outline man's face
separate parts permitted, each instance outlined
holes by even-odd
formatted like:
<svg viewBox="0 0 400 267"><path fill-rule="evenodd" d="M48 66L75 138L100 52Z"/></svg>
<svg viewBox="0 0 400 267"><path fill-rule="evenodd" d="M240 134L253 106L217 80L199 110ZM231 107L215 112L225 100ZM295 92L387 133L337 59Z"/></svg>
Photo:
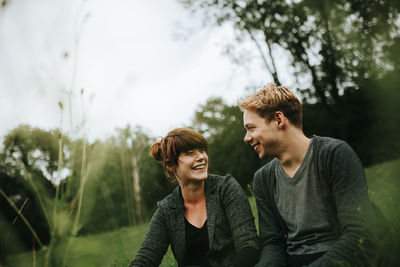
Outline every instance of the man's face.
<svg viewBox="0 0 400 267"><path fill-rule="evenodd" d="M276 156L276 148L278 144L278 131L275 120L268 121L253 111L245 110L243 115L244 119L244 126L246 129L246 134L244 138L244 141L250 144L259 156L260 159L264 158L268 156Z"/></svg>

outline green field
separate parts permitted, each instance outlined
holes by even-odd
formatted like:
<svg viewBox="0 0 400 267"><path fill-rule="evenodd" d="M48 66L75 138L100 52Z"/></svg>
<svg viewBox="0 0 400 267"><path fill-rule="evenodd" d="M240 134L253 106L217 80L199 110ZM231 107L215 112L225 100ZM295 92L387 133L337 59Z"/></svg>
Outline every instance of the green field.
<svg viewBox="0 0 400 267"><path fill-rule="evenodd" d="M77 237L68 244L64 244L59 247L58 254L63 256L63 266L128 266L129 262L133 259L144 237L146 231L147 225L138 225L140 226L122 228L112 232L108 232L96 235ZM366 169L370 198L382 211L387 219L393 230L392 234L397 242L399 241L400 233L400 160L396 160L376 165ZM44 259L45 251L43 248L41 251L31 252L10 256L6 260L7 264L2 266L44 266ZM165 257L161 266L175 266L174 259L170 250ZM250 202L255 215L257 217L255 206L254 199L250 197ZM396 245L391 253L400 253L400 246Z"/></svg>

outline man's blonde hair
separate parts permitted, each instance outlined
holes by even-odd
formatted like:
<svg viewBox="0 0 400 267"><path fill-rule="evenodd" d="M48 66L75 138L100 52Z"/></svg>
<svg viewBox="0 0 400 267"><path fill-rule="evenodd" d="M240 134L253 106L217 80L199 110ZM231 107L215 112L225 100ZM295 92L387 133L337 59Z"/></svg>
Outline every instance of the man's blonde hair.
<svg viewBox="0 0 400 267"><path fill-rule="evenodd" d="M300 129L302 129L302 110L301 105L299 100L296 96L288 87L282 86L278 86L274 83L270 83L265 86L254 94L239 102L239 107L243 110L248 110L253 111L257 113L262 117L269 121L271 121L274 117L276 112L280 111L287 117L291 124Z"/></svg>

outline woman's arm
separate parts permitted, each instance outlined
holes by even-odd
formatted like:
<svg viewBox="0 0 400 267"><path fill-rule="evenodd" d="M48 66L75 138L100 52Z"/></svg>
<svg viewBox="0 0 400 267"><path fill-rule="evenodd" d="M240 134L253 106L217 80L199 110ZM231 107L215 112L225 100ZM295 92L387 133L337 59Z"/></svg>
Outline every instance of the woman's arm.
<svg viewBox="0 0 400 267"><path fill-rule="evenodd" d="M241 266L239 267L253 266L258 261L259 251L259 242L252 212L246 195L236 180L232 176L227 175L223 185L222 196L223 205L228 221L231 230L236 252L237 252L233 262L233 266Z"/></svg>
<svg viewBox="0 0 400 267"><path fill-rule="evenodd" d="M166 221L162 211L159 207L154 214L149 224L148 230L143 241L139 250L136 255L135 259L131 262L130 267L153 267L159 266L168 248L169 244L168 230L166 225Z"/></svg>

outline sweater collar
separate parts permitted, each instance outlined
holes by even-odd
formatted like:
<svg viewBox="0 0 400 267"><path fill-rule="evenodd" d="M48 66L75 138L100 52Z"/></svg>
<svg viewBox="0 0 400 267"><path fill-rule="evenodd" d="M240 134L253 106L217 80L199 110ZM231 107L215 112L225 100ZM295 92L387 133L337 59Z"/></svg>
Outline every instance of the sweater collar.
<svg viewBox="0 0 400 267"><path fill-rule="evenodd" d="M172 195L172 201L169 201L169 207L174 208L184 208L184 203L180 186L178 185L174 190L171 195ZM205 181L204 189L206 198L211 195L214 194L216 187L214 186L215 180L213 176L209 175Z"/></svg>

